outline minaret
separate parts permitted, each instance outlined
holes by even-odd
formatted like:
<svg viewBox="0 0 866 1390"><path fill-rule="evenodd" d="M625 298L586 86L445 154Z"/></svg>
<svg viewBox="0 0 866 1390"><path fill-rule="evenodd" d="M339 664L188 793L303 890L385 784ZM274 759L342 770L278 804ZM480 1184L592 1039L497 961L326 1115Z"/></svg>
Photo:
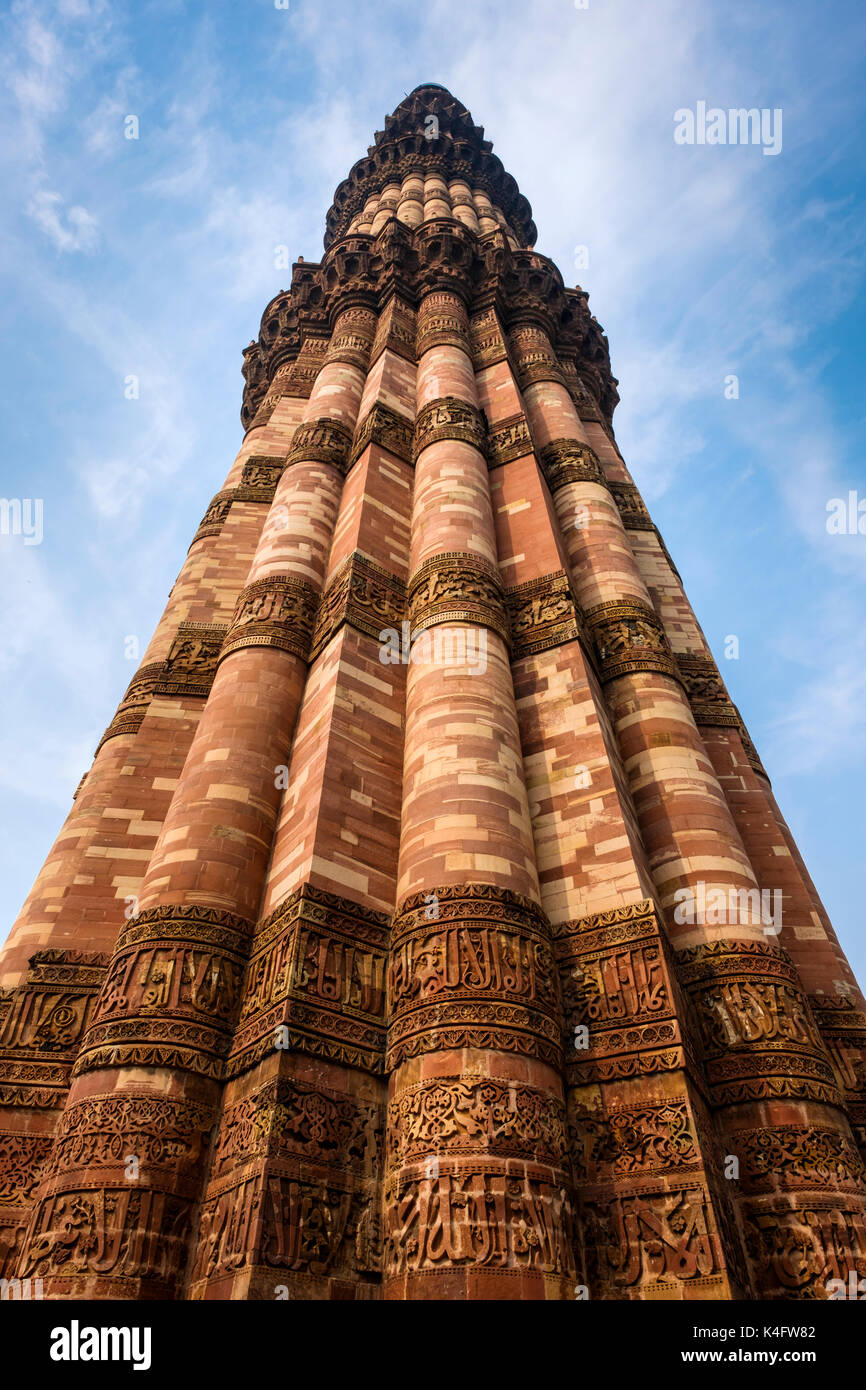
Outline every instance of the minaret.
<svg viewBox="0 0 866 1390"><path fill-rule="evenodd" d="M775 800L767 776L613 436L617 395L606 339L587 302L535 248L531 209L463 104L433 83L408 95L334 194L321 264L299 260L244 354L243 443L195 535L160 624L2 953L0 1009L0 1276L37 1279L53 1299L815 1299L866 1261L866 1005Z"/></svg>

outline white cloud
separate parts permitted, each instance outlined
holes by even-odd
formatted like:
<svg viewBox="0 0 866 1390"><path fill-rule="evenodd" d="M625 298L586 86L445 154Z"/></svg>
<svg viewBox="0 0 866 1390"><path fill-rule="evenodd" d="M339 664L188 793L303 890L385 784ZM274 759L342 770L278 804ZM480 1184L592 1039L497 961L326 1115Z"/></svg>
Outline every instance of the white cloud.
<svg viewBox="0 0 866 1390"><path fill-rule="evenodd" d="M43 190L31 197L27 212L60 252L92 251L98 241L98 221L83 206L74 205L63 211L64 200L59 193Z"/></svg>

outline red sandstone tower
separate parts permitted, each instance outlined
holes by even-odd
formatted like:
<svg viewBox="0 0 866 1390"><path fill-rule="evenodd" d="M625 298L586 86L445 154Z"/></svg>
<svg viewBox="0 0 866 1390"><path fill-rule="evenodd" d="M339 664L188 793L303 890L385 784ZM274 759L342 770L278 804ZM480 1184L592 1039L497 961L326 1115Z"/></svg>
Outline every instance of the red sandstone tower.
<svg viewBox="0 0 866 1390"><path fill-rule="evenodd" d="M566 289L555 265L535 252L531 209L465 108L442 87L424 85L403 101L334 195L321 264L299 262L244 355L243 444L195 536L160 623L2 954L0 1015L0 1274L41 1280L49 1298L648 1299L825 1298L829 1281L866 1265L866 1007L664 546L616 446L610 418L618 398L605 339L581 289Z"/></svg>

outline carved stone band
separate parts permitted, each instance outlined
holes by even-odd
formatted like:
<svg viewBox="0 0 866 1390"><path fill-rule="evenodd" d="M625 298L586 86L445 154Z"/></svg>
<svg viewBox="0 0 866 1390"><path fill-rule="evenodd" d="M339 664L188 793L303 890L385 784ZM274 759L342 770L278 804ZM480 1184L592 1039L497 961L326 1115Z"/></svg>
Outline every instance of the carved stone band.
<svg viewBox="0 0 866 1390"><path fill-rule="evenodd" d="M340 421L324 417L318 420L299 425L294 434L291 449L286 462L286 468L297 463L318 461L331 464L343 474L347 472L353 437L352 430Z"/></svg>
<svg viewBox="0 0 866 1390"><path fill-rule="evenodd" d="M619 509L624 528L635 530L655 530L654 525L639 493L637 488L634 484L615 481L611 481L607 484Z"/></svg>
<svg viewBox="0 0 866 1390"><path fill-rule="evenodd" d="M626 1077L678 1070L685 1064L681 1034L676 1014L662 930L652 901L646 900L556 926L554 931L570 1044L566 1057L569 1083L614 1082ZM577 1047L577 1028L586 1028L586 1035Z"/></svg>
<svg viewBox="0 0 866 1390"><path fill-rule="evenodd" d="M562 438L551 441L540 449L537 458L551 494L570 483L593 483L607 488L608 484L601 462L593 449L587 444L575 439Z"/></svg>
<svg viewBox="0 0 866 1390"><path fill-rule="evenodd" d="M156 683L163 671L164 662L155 662L140 668L130 684L110 724L103 735L93 756L97 755L106 741L118 735L137 733L142 723L153 695Z"/></svg>
<svg viewBox="0 0 866 1390"><path fill-rule="evenodd" d="M153 687L153 695L206 698L212 686L220 651L228 629L225 625L188 622L178 624L177 632L161 672Z"/></svg>
<svg viewBox="0 0 866 1390"><path fill-rule="evenodd" d="M517 660L561 645L577 639L580 634L576 605L568 576L560 571L505 590L505 599L512 641L512 660Z"/></svg>
<svg viewBox="0 0 866 1390"><path fill-rule="evenodd" d="M141 1066L178 1068L214 1078L221 1077L240 1002L241 977L252 930L251 924L234 914L217 909L194 906L170 905L140 912L121 931L73 1074L110 1067Z"/></svg>
<svg viewBox="0 0 866 1390"><path fill-rule="evenodd" d="M657 672L680 680L679 670L661 621L651 609L635 600L603 603L588 610L584 615L593 643L601 679L606 682L627 674L639 672Z"/></svg>
<svg viewBox="0 0 866 1390"><path fill-rule="evenodd" d="M343 624L347 623L369 636L378 638L383 629L398 627L405 616L406 598L405 585L392 574L356 551L343 562L327 586L320 601L310 655L311 660L317 656Z"/></svg>
<svg viewBox="0 0 866 1390"><path fill-rule="evenodd" d="M231 653L245 647L256 646L274 647L293 653L304 660L308 659L319 598L317 591L305 581L286 575L275 575L255 582L243 590L237 603L231 624L219 657L220 662Z"/></svg>
<svg viewBox="0 0 866 1390"><path fill-rule="evenodd" d="M141 668L131 683L111 723L106 730L96 750L97 754L106 741L118 735L138 732L153 696L160 696L204 699L209 694L217 668L220 651L228 630L225 625L188 622L180 622L166 661L150 664Z"/></svg>
<svg viewBox="0 0 866 1390"><path fill-rule="evenodd" d="M486 450L487 430L486 419L475 406L454 396L445 396L430 402L419 411L415 422L414 457L416 461L422 450L431 444L444 440L459 440L471 445L483 454Z"/></svg>
<svg viewBox="0 0 866 1390"><path fill-rule="evenodd" d="M383 1070L387 917L305 883L256 929L227 1075L238 1075L273 1053L276 1028L286 1028L289 1047L376 1073Z"/></svg>
<svg viewBox="0 0 866 1390"><path fill-rule="evenodd" d="M442 623L468 623L486 627L495 632L508 644L510 639L500 576L497 567L476 555L458 552L445 552L426 561L410 580L407 596L408 616L414 632Z"/></svg>
<svg viewBox="0 0 866 1390"><path fill-rule="evenodd" d="M682 681L689 699L696 724L706 726L739 727L741 721L735 706L731 702L717 667L712 657L689 653L676 653L676 659Z"/></svg>
<svg viewBox="0 0 866 1390"><path fill-rule="evenodd" d="M378 401L363 419L356 431L348 465L353 466L370 444L376 444L392 453L406 463L411 464L413 460L414 423Z"/></svg>
<svg viewBox="0 0 866 1390"><path fill-rule="evenodd" d="M677 974L694 1007L707 1078L714 1103L723 1105L782 1096L817 1099L840 1104L833 1071L794 966L786 952L776 945L756 940L718 940L676 952Z"/></svg>
<svg viewBox="0 0 866 1390"><path fill-rule="evenodd" d="M546 919L535 903L507 890L479 883L439 888L410 899L396 919L392 931L389 983L390 1018L388 1064L390 1070L409 1058L426 1052L474 1047L511 1051L557 1063L561 1058L558 985Z"/></svg>
<svg viewBox="0 0 866 1390"><path fill-rule="evenodd" d="M533 445L525 415L520 414L508 418L491 427L487 442L488 465L490 469L502 466L516 459L531 455L533 451Z"/></svg>

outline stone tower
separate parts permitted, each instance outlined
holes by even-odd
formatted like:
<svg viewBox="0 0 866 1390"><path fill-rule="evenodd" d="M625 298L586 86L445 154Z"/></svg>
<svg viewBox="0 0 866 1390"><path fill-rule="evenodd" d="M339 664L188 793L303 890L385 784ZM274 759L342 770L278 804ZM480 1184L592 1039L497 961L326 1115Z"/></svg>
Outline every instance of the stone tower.
<svg viewBox="0 0 866 1390"><path fill-rule="evenodd" d="M461 102L431 83L407 96L334 195L321 263L298 262L244 354L243 443L197 532L140 668L123 698L3 952L0 1006L0 1273L42 1281L47 1298L590 1299L826 1298L829 1280L866 1271L866 1007L661 538L616 446L611 420L618 397L605 337L581 291L536 251L530 207Z"/></svg>

